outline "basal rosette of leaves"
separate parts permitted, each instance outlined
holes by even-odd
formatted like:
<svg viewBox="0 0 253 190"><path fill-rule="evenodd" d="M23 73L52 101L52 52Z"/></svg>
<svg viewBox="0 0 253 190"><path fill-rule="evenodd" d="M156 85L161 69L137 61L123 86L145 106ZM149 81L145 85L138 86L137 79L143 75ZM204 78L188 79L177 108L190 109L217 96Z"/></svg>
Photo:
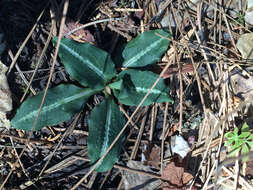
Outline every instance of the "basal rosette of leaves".
<svg viewBox="0 0 253 190"><path fill-rule="evenodd" d="M116 72L115 65L108 53L88 43L79 43L70 39L64 38L60 42L59 56L63 65L70 76L81 84L83 88L78 87L71 84L62 84L54 88L49 89L37 123L34 130L39 130L44 127L50 125L56 125L71 118L72 115L78 112L89 97L97 93L103 92L106 98L92 110L90 116L88 123L89 127L88 146L88 154L92 164L101 158L123 127L126 121L115 100L117 100L123 104L131 106L133 105L137 106L148 92L159 76L157 74L144 70L143 66L153 64L158 61L167 49L170 43L168 39L170 34L162 30L152 30L141 34L126 45L123 51L123 57L124 59L123 66L127 69L119 73ZM11 123L14 128L26 130L32 130L34 122L38 114L43 92L35 96L27 98L25 102L21 105ZM174 103L169 94L169 90L161 78L157 84L151 91L149 95L142 105L146 106L155 102L169 102ZM122 145L124 140L123 134L105 158L95 170L99 172L103 172L111 169L114 163L118 161ZM105 88L111 88L112 94L108 94ZM53 38L53 44L57 43L58 38ZM137 69L142 67L142 71Z"/></svg>
<svg viewBox="0 0 253 190"><path fill-rule="evenodd" d="M253 150L253 135L250 131L250 129L246 122L245 122L240 130L236 127L234 130L234 131L227 132L224 136L226 141L225 140L225 145L227 148L228 146L230 151L229 153L229 157L236 156L237 156L238 153L241 152L241 154L246 154ZM248 159L247 157L243 159L244 162L248 161Z"/></svg>

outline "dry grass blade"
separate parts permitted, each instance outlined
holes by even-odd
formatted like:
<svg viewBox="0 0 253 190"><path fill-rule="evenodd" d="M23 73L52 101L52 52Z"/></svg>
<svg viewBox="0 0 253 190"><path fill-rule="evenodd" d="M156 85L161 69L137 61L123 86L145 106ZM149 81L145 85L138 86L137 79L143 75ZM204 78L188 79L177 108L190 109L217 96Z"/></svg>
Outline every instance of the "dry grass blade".
<svg viewBox="0 0 253 190"><path fill-rule="evenodd" d="M34 70L33 74L22 97L20 101L20 102L24 102L23 101L27 94L28 90L29 89L34 78L36 74L40 64L45 54L49 44L51 40L54 29L54 24L55 24L54 22L56 21L52 20L50 31L50 33L49 34L45 45L38 60L36 64L36 66Z"/></svg>

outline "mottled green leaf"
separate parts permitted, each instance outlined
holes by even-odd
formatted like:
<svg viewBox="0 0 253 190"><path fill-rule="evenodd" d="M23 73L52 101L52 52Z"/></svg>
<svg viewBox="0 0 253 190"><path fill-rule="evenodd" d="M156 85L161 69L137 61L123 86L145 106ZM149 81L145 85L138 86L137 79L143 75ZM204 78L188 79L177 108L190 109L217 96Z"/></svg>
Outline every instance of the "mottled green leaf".
<svg viewBox="0 0 253 190"><path fill-rule="evenodd" d="M139 35L134 39L129 42L126 46L123 52L124 63L123 64L124 67L141 67L152 64L160 60L161 57L165 52L167 50L171 40L165 39L170 37L169 33L160 29L158 30L151 30L143 33ZM164 36L166 38L164 38L160 36Z"/></svg>
<svg viewBox="0 0 253 190"><path fill-rule="evenodd" d="M88 124L89 124L88 148L88 155L91 160L91 163L95 163L99 158L101 158L121 130L125 123L125 120L123 116L118 107L111 98L108 98L94 108L91 113ZM114 163L118 161L120 153L121 147L124 137L122 136L113 147L112 149L96 169L99 172L103 172L107 171L112 168Z"/></svg>
<svg viewBox="0 0 253 190"><path fill-rule="evenodd" d="M77 87L73 85L60 85L48 90L47 95L38 120L36 125L35 130L38 130L45 126L50 125L55 125L66 120L70 119L72 115L79 111L82 105L89 97L97 92L97 91L91 89L85 88L87 89ZM32 130L33 125L36 118L38 114L38 112L43 95L44 91L37 95L27 98L25 102L21 106L18 110L16 116L12 119L11 123L14 128L26 130Z"/></svg>
<svg viewBox="0 0 253 190"><path fill-rule="evenodd" d="M159 75L153 73L148 71L140 71L132 69L127 69L129 70L122 71L119 75L116 81L122 81L121 83L117 83L121 86L113 85L116 86L113 90L115 95L121 103L132 106L133 105L138 105L144 97L148 92L156 80L158 79ZM169 94L169 88L164 84L163 79L160 79L157 85L153 88L151 92L142 105L144 106L152 104L154 102L160 103L161 102L169 102L173 103L173 101Z"/></svg>
<svg viewBox="0 0 253 190"><path fill-rule="evenodd" d="M116 75L116 72L113 61L111 59L110 55L106 52L88 43L80 43L70 39L64 38L61 41L59 52L59 55L64 66L66 70L70 75L74 79L80 82L84 86L88 86L93 89L98 88L105 87L108 82ZM58 38L54 38L53 42L56 44Z"/></svg>

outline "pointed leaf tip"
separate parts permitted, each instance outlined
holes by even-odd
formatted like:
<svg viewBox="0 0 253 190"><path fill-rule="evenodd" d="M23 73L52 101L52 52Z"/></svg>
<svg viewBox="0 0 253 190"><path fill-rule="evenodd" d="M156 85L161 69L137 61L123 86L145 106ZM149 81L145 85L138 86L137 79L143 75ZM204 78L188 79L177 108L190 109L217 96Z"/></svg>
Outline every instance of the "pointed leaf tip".
<svg viewBox="0 0 253 190"><path fill-rule="evenodd" d="M165 52L167 50L170 43L170 40L166 39L170 37L169 33L164 31L164 30L159 29L157 30L151 30L143 33L139 35L134 39L129 42L126 46L123 52L123 58L125 59L123 65L125 67L141 67L152 64L160 60L161 57Z"/></svg>
<svg viewBox="0 0 253 190"><path fill-rule="evenodd" d="M45 126L51 125L55 125L66 120L70 119L72 115L79 111L83 103L92 95L98 91L90 89L85 89L77 87L73 85L60 85L48 90L46 98L43 106L41 110L40 115L34 130L39 130ZM44 92L44 91L37 95L32 97L27 98L27 99L21 106L18 110L15 116L12 120L11 123L14 128L25 130L32 130L34 122L38 114L39 109L40 105Z"/></svg>

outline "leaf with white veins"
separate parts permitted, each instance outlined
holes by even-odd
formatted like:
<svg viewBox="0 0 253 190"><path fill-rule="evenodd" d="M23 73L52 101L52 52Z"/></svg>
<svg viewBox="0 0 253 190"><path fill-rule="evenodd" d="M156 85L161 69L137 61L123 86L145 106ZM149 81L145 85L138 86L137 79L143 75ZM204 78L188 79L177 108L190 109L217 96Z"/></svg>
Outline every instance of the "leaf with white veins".
<svg viewBox="0 0 253 190"><path fill-rule="evenodd" d="M91 163L95 163L99 158L101 158L106 151L114 140L115 138L121 130L125 123L125 120L117 105L114 102L112 98L107 98L93 109L90 116L89 121L88 151L88 155L91 160ZM124 138L122 135L120 138L108 154L96 169L97 172L103 172L107 171L112 168L114 163L118 161L120 153L121 147Z"/></svg>
<svg viewBox="0 0 253 190"><path fill-rule="evenodd" d="M115 95L122 104L133 106L133 105L137 106L149 91L154 83L158 79L159 75L156 74L149 71L140 71L132 69L127 69L129 70L122 71L119 75L116 80L111 86L112 87L116 86L118 88L113 88L114 95ZM161 102L169 102L173 103L173 101L169 94L169 89L164 83L162 77L158 82L156 86L152 89L149 95L145 100L142 105L145 106L152 104L154 102L160 103ZM119 85L113 85L115 82L115 84L119 83ZM122 80L121 84L117 81L121 81Z"/></svg>
<svg viewBox="0 0 253 190"><path fill-rule="evenodd" d="M79 43L71 39L63 38L60 44L59 55L64 66L66 70L70 75L74 79L81 83L83 86L87 86L94 89L97 88L105 87L108 82L116 75L116 72L113 61L111 59L110 55L106 52L88 43ZM56 45L58 38L54 38L53 41Z"/></svg>
<svg viewBox="0 0 253 190"><path fill-rule="evenodd" d="M35 130L39 130L45 126L51 125L55 125L59 123L67 120L71 118L71 116L79 111L84 102L92 95L98 92L97 90L93 90L88 88L80 88L73 85L60 85L48 90L47 95L38 120L36 125ZM14 128L26 130L32 130L34 122L37 116L40 105L44 92L44 90L37 95L28 98L21 106L18 110L16 116L12 119L11 123Z"/></svg>
<svg viewBox="0 0 253 190"><path fill-rule="evenodd" d="M141 67L152 64L160 60L161 57L165 52L167 50L171 40L165 39L171 36L170 35L169 33L160 29L158 30L152 30L145 32L139 35L134 39L129 42L126 46L123 52L123 58L125 59L123 65L125 67Z"/></svg>

